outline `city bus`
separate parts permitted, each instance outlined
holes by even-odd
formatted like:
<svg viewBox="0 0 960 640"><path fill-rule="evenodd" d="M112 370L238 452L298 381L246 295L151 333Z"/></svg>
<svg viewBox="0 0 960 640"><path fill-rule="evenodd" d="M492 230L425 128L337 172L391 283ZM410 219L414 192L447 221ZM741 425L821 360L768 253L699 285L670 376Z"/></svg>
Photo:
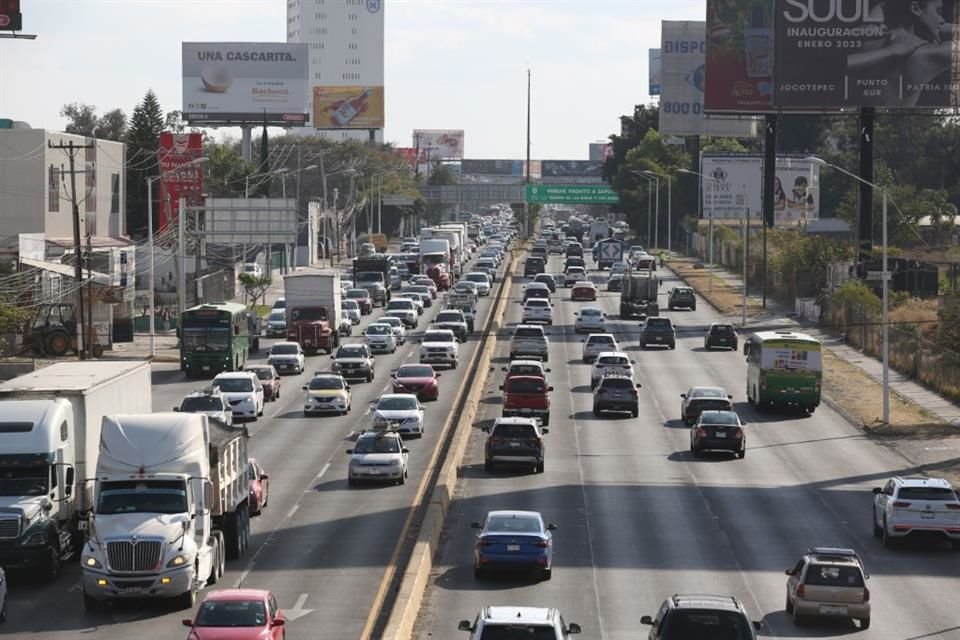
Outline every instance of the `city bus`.
<svg viewBox="0 0 960 640"><path fill-rule="evenodd" d="M188 309L181 314L178 335L180 339L180 368L189 376L211 376L223 371L239 371L243 369L251 348L251 330L248 310L245 305L233 303L204 304Z"/></svg>
<svg viewBox="0 0 960 640"><path fill-rule="evenodd" d="M821 341L806 334L789 331L765 331L752 334L744 343L743 351L747 360L747 386L746 393L749 404L759 407L777 407L790 406L797 407L812 414L820 402L822 379Z"/></svg>

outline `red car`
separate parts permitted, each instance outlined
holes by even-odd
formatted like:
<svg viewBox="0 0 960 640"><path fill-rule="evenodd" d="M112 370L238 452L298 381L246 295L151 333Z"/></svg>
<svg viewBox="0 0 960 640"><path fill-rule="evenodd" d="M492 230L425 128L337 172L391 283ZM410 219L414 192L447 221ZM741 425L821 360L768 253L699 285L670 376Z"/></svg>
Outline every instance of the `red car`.
<svg viewBox="0 0 960 640"><path fill-rule="evenodd" d="M500 389L503 393L502 417L516 417L539 418L543 426L548 426L550 417L550 403L549 392L553 391L553 387L548 386L544 378L531 376L517 376L507 379Z"/></svg>
<svg viewBox="0 0 960 640"><path fill-rule="evenodd" d="M372 313L373 305L373 300L369 292L365 289L355 288L346 290L345 298L356 301L360 309L361 315L368 315Z"/></svg>
<svg viewBox="0 0 960 640"><path fill-rule="evenodd" d="M439 396L439 378L441 374L436 372L431 365L417 364L402 365L392 374L393 382L393 393L407 393L416 394L419 400L423 401L432 400L437 400Z"/></svg>
<svg viewBox="0 0 960 640"><path fill-rule="evenodd" d="M186 640L284 640L286 620L272 592L264 590L248 589L227 589L209 592L200 604L195 619L183 619L182 625L192 628Z"/></svg>
<svg viewBox="0 0 960 640"><path fill-rule="evenodd" d="M264 401L276 401L280 396L281 379L273 365L257 364L252 365L247 365L243 370L250 371L256 374L262 385L264 390Z"/></svg>
<svg viewBox="0 0 960 640"><path fill-rule="evenodd" d="M595 301L597 296L596 286L592 282L582 281L574 284L571 294L571 300L576 301Z"/></svg>
<svg viewBox="0 0 960 640"><path fill-rule="evenodd" d="M269 476L255 458L249 458L248 462L249 502L249 510L252 515L259 515L266 506L268 502L269 482Z"/></svg>

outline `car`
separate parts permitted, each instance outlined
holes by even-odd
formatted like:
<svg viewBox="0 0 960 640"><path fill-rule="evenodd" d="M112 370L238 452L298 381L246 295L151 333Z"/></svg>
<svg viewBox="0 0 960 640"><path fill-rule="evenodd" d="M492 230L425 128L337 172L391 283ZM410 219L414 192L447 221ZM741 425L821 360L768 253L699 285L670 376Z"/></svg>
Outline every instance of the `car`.
<svg viewBox="0 0 960 640"><path fill-rule="evenodd" d="M286 306L285 299L284 297L278 297L274 302L270 310L285 310Z"/></svg>
<svg viewBox="0 0 960 640"><path fill-rule="evenodd" d="M410 284L416 286L423 286L427 288L433 299L437 299L437 288L432 279L428 276L422 275L411 277Z"/></svg>
<svg viewBox="0 0 960 640"><path fill-rule="evenodd" d="M491 291L491 284L490 277L487 273L481 272L469 272L464 277L464 281L473 283L476 285L478 296L489 296Z"/></svg>
<svg viewBox="0 0 960 640"><path fill-rule="evenodd" d="M384 430L391 430L410 435L422 436L424 432L424 410L415 394L405 393L382 394L377 401L371 402L371 426L373 431Z"/></svg>
<svg viewBox="0 0 960 640"><path fill-rule="evenodd" d="M264 407L264 390L256 374L246 371L239 372L226 372L218 374L212 382L212 386L219 387L220 391L230 404L234 420L238 419L245 419L256 421L258 417L263 415Z"/></svg>
<svg viewBox="0 0 960 640"><path fill-rule="evenodd" d="M787 576L785 609L788 614L792 614L795 625L800 626L808 620L815 618L850 619L858 620L861 631L869 628L871 615L870 590L865 586L869 575L865 570L861 557L853 549L828 547L813 547L808 550L793 568L785 570Z"/></svg>
<svg viewBox="0 0 960 640"><path fill-rule="evenodd" d="M264 277L264 273L260 264L253 262L255 263L243 263L241 268L242 274L259 280Z"/></svg>
<svg viewBox="0 0 960 640"><path fill-rule="evenodd" d="M668 309L672 311L677 308L687 308L693 311L696 311L696 298L694 290L690 287L675 287L669 291L668 300Z"/></svg>
<svg viewBox="0 0 960 640"><path fill-rule="evenodd" d="M486 274L489 278L491 283L496 281L496 276L498 267L498 263L494 258L490 257L487 258L481 257L476 262L474 266L475 270Z"/></svg>
<svg viewBox="0 0 960 640"><path fill-rule="evenodd" d="M304 399L304 415L309 416L321 413L333 413L337 415L347 415L352 407L352 393L351 388L344 376L334 373L327 373L317 372L303 388L306 393Z"/></svg>
<svg viewBox="0 0 960 640"><path fill-rule="evenodd" d="M397 346L397 341L391 325L376 322L369 325L364 332L364 336L365 342L373 353L392 353L396 352Z"/></svg>
<svg viewBox="0 0 960 640"><path fill-rule="evenodd" d="M7 597L8 589L4 570L0 567L0 623L5 622L7 618Z"/></svg>
<svg viewBox="0 0 960 640"><path fill-rule="evenodd" d="M352 324L356 325L360 323L362 314L359 302L355 299L342 299L341 306L342 312L347 314Z"/></svg>
<svg viewBox="0 0 960 640"><path fill-rule="evenodd" d="M650 345L665 346L671 349L676 349L676 332L670 319L665 317L649 317L641 324L640 341L639 347L644 350Z"/></svg>
<svg viewBox="0 0 960 640"><path fill-rule="evenodd" d="M375 368L373 356L367 344L343 344L330 357L334 360L332 368L333 372L341 375L346 379L364 379L370 383L375 377Z"/></svg>
<svg viewBox="0 0 960 640"><path fill-rule="evenodd" d="M549 325L553 325L553 309L549 300L534 298L530 298L524 304L521 322L525 324L530 324L536 322L541 322Z"/></svg>
<svg viewBox="0 0 960 640"><path fill-rule="evenodd" d="M956 550L960 547L960 505L956 491L947 479L931 477L906 477L896 476L889 479L883 487L874 488L873 519L873 535L881 538L885 547L892 547L898 541L912 538L948 540Z"/></svg>
<svg viewBox="0 0 960 640"><path fill-rule="evenodd" d="M568 242L564 249L564 253L566 257L583 256L583 249L582 245L578 242Z"/></svg>
<svg viewBox="0 0 960 640"><path fill-rule="evenodd" d="M732 324L724 323L712 323L706 332L704 339L704 348L708 350L717 347L728 347L734 351L738 351L738 338L736 330Z"/></svg>
<svg viewBox="0 0 960 640"><path fill-rule="evenodd" d="M535 570L544 581L552 578L553 531L557 529L555 524L545 524L540 512L513 510L499 510L489 512L483 522L474 522L470 525L478 531L474 551L474 574L477 579L485 578L491 569L502 568L523 568Z"/></svg>
<svg viewBox="0 0 960 640"><path fill-rule="evenodd" d="M558 238L551 238L547 240L548 252L551 254L555 253L559 254L563 254L564 250L564 244L562 239Z"/></svg>
<svg viewBox="0 0 960 640"><path fill-rule="evenodd" d="M249 511L251 515L260 515L263 509L268 505L269 495L269 476L255 458L248 458L247 474L249 493Z"/></svg>
<svg viewBox="0 0 960 640"><path fill-rule="evenodd" d="M425 308L429 308L433 306L433 301L436 297L434 292L432 292L430 288L424 285L410 285L407 289L408 292L412 294L417 294L420 298Z"/></svg>
<svg viewBox="0 0 960 640"><path fill-rule="evenodd" d="M610 272L611 277L615 275L619 275L621 276L625 273L626 269L626 262L622 260L615 262L611 265Z"/></svg>
<svg viewBox="0 0 960 640"><path fill-rule="evenodd" d="M232 426L233 422L233 412L230 402L224 394L220 391L219 387L211 386L188 394L178 407L173 407L173 412L202 413L211 418Z"/></svg>
<svg viewBox="0 0 960 640"><path fill-rule="evenodd" d="M524 265L524 277L533 277L545 271L546 262L544 258L545 257L532 255L526 259Z"/></svg>
<svg viewBox="0 0 960 640"><path fill-rule="evenodd" d="M400 434L395 431L368 432L359 434L353 448L345 450L350 457L348 468L348 486L354 486L361 481L391 482L402 485L408 476L408 450L404 445Z"/></svg>
<svg viewBox="0 0 960 640"><path fill-rule="evenodd" d="M266 333L267 337L282 337L286 335L286 312L282 309L272 310L268 315L266 319Z"/></svg>
<svg viewBox="0 0 960 640"><path fill-rule="evenodd" d="M243 588L216 590L208 592L200 603L194 618L183 619L182 624L191 629L188 640L284 640L286 619L273 593L265 590Z"/></svg>
<svg viewBox="0 0 960 640"><path fill-rule="evenodd" d="M698 458L705 451L726 451L733 452L738 458L743 459L746 453L746 441L745 424L741 420L736 412L727 410L703 410L690 428L690 451Z"/></svg>
<svg viewBox="0 0 960 640"><path fill-rule="evenodd" d="M639 405L637 389L641 387L640 383L635 383L631 376L618 371L605 372L593 389L593 415L599 417L604 411L629 412L635 419L639 414Z"/></svg>
<svg viewBox="0 0 960 640"><path fill-rule="evenodd" d="M299 374L304 371L305 363L305 355L299 343L295 342L285 342L274 342L267 359L267 363L274 366L278 373L294 373Z"/></svg>
<svg viewBox="0 0 960 640"><path fill-rule="evenodd" d="M425 297L431 300L430 304L432 305L432 299L426 294L412 292L408 290L397 295L392 299L399 301L406 300L410 300L413 304L418 316L423 315L426 305L423 298Z"/></svg>
<svg viewBox="0 0 960 640"><path fill-rule="evenodd" d="M455 309L446 309L439 312L431 324L431 328L447 329L452 330L454 334L459 342L463 343L467 341L469 330L468 323L462 311Z"/></svg>
<svg viewBox="0 0 960 640"><path fill-rule="evenodd" d="M391 316L383 316L376 321L377 324L385 324L391 327L394 337L398 345L404 345L406 340L406 331L402 321L398 318Z"/></svg>
<svg viewBox="0 0 960 640"><path fill-rule="evenodd" d="M459 350L455 335L451 329L429 329L424 333L419 351L419 363L424 364L447 364L452 369L456 369L459 362Z"/></svg>
<svg viewBox="0 0 960 640"><path fill-rule="evenodd" d="M578 281L573 284L570 300L575 301L596 301L597 297L597 290L595 285L589 281Z"/></svg>
<svg viewBox="0 0 960 640"><path fill-rule="evenodd" d="M582 359L584 363L591 364L601 352L616 352L621 350L613 334L605 333L592 333L583 341L582 352Z"/></svg>
<svg viewBox="0 0 960 640"><path fill-rule="evenodd" d="M541 282L532 282L524 287L521 302L525 302L530 299L539 299L550 300L551 292L548 285Z"/></svg>
<svg viewBox="0 0 960 640"><path fill-rule="evenodd" d="M439 378L441 374L435 371L431 365L421 364L405 364L394 371L391 376L393 380L393 393L413 393L420 401L439 400Z"/></svg>
<svg viewBox="0 0 960 640"><path fill-rule="evenodd" d="M756 632L762 627L758 621L751 621L742 603L733 596L717 595L684 595L676 594L664 601L655 617L644 615L640 618L640 624L652 626L647 640L712 640L716 639L731 640L756 640Z"/></svg>
<svg viewBox="0 0 960 640"><path fill-rule="evenodd" d="M516 326L509 348L509 361L517 360L521 356L533 356L545 362L549 362L549 350L546 334L542 326L536 325L522 324Z"/></svg>
<svg viewBox="0 0 960 640"><path fill-rule="evenodd" d="M475 328L476 309L468 302L450 302L446 305L446 309L459 311L463 314L467 327L468 334L473 332Z"/></svg>
<svg viewBox="0 0 960 640"><path fill-rule="evenodd" d="M556 279L553 274L541 273L534 277L533 282L542 284L546 285L550 293L555 293L557 286Z"/></svg>
<svg viewBox="0 0 960 640"><path fill-rule="evenodd" d="M733 411L732 395L728 394L722 387L701 386L689 387L687 392L682 394L681 417L687 426L692 426L703 410Z"/></svg>
<svg viewBox="0 0 960 640"><path fill-rule="evenodd" d="M385 310L385 315L389 315L400 319L408 329L414 329L417 327L419 314L416 306L413 300L397 297L387 303Z"/></svg>
<svg viewBox="0 0 960 640"><path fill-rule="evenodd" d="M453 289L454 293L461 295L469 295L473 297L473 301L476 303L480 296L479 287L475 282L464 279L457 282Z"/></svg>
<svg viewBox="0 0 960 640"><path fill-rule="evenodd" d="M586 332L601 333L605 332L606 328L605 320L607 315L600 308L594 307L585 307L576 312L574 325L576 333Z"/></svg>
<svg viewBox="0 0 960 640"><path fill-rule="evenodd" d="M352 336L353 324L347 312L341 309L340 321L338 327L338 334L341 336Z"/></svg>
<svg viewBox="0 0 960 640"><path fill-rule="evenodd" d="M281 378L275 367L269 364L249 364L244 367L244 371L250 371L256 374L264 390L264 395L265 401L276 401L280 396L281 382Z"/></svg>
<svg viewBox="0 0 960 640"><path fill-rule="evenodd" d="M550 419L550 398L549 393L553 391L553 387L549 386L544 378L537 376L524 376L518 375L507 378L499 388L503 392L502 405L502 417L509 417L517 416L539 418L543 426L548 426Z"/></svg>
<svg viewBox="0 0 960 640"><path fill-rule="evenodd" d="M584 267L580 266L570 266L565 269L563 282L565 287L569 288L574 286L577 282L585 281L587 276Z"/></svg>
<svg viewBox="0 0 960 640"><path fill-rule="evenodd" d="M635 363L626 353L617 351L611 352L602 352L598 354L592 366L590 386L592 390L596 387L602 377L611 372L618 372L632 379L634 378L634 371L633 364Z"/></svg>
<svg viewBox="0 0 960 640"><path fill-rule="evenodd" d="M499 266L502 260L501 252L496 249L487 248L482 251L479 258L478 265L479 267L480 261L489 260L493 262L495 269Z"/></svg>
<svg viewBox="0 0 960 640"><path fill-rule="evenodd" d="M606 287L608 291L618 292L622 290L624 275L622 274L613 274L608 277Z"/></svg>
<svg viewBox="0 0 960 640"><path fill-rule="evenodd" d="M501 367L506 374L504 378L505 382L511 378L519 376L538 377L542 379L546 382L547 378L546 374L550 372L550 368L544 366L542 362L538 360L521 360L512 360L507 367Z"/></svg>
<svg viewBox="0 0 960 640"><path fill-rule="evenodd" d="M565 271L572 267L579 267L586 271L586 264L583 258L578 256L569 257L564 260L563 266L563 270Z"/></svg>
<svg viewBox="0 0 960 640"><path fill-rule="evenodd" d="M536 257L540 257L546 260L548 256L548 249L546 243L535 243L531 251L531 256Z"/></svg>
<svg viewBox="0 0 960 640"><path fill-rule="evenodd" d="M358 305L363 316L372 313L373 305L373 299L367 289L357 288L348 289L343 297L346 300L354 300Z"/></svg>

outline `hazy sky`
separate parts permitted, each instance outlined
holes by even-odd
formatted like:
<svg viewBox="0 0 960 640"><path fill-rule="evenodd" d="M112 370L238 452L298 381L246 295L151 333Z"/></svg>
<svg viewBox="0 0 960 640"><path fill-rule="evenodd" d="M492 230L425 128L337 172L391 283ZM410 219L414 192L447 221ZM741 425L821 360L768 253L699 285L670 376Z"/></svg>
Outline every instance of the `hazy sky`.
<svg viewBox="0 0 960 640"><path fill-rule="evenodd" d="M533 72L532 157L554 159L586 159L589 144L619 130L619 117L647 100L647 49L660 46L660 20L704 20L705 0L385 0L385 30L386 140L410 147L413 128L464 128L466 158L521 158L525 152L526 67ZM38 40L0 40L0 116L28 121L32 126L61 130L65 123L58 113L64 102L90 103L102 112L119 106L129 114L148 88L155 90L165 110L181 109L181 41L286 41L286 0L23 0L24 32L39 34Z"/></svg>

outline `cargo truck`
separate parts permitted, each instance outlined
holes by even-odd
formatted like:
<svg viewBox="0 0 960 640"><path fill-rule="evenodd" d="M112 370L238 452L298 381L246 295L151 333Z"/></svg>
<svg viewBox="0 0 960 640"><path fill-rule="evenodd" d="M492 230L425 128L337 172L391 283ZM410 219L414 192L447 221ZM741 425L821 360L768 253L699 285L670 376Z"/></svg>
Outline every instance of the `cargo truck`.
<svg viewBox="0 0 960 640"><path fill-rule="evenodd" d="M368 290L375 306L378 302L384 307L391 298L391 280L390 269L393 265L389 257L385 255L376 255L359 258L355 258L353 262L353 270L354 286Z"/></svg>
<svg viewBox="0 0 960 640"><path fill-rule="evenodd" d="M594 245L593 254L598 269L611 268L614 264L623 260L624 245L620 240L612 239L601 240Z"/></svg>
<svg viewBox="0 0 960 640"><path fill-rule="evenodd" d="M429 238L420 241L420 251L421 271L429 275L429 270L432 265L442 264L446 271L453 273L453 262L449 240L443 239Z"/></svg>
<svg viewBox="0 0 960 640"><path fill-rule="evenodd" d="M311 356L321 350L330 353L339 346L339 335L337 329L339 325L341 310L341 297L340 276L338 272L327 270L299 270L284 277L284 292L287 326L286 330L287 340L299 343L304 352Z"/></svg>
<svg viewBox="0 0 960 640"><path fill-rule="evenodd" d="M62 561L79 554L83 545L85 514L92 506L92 495L84 481L94 475L98 459L101 423L105 414L116 412L146 413L152 411L150 364L142 361L90 362L60 362L0 384L0 548L0 565L9 570L21 569L51 581L56 578Z"/></svg>
<svg viewBox="0 0 960 640"><path fill-rule="evenodd" d="M659 315L659 307L657 299L660 283L653 269L633 269L629 265L623 276L621 293L620 310L620 316L624 319L637 317L642 318Z"/></svg>
<svg viewBox="0 0 960 640"><path fill-rule="evenodd" d="M452 271L454 278L459 278L463 273L463 265L468 261L467 248L467 236L466 225L462 223L444 223L435 228L433 235L433 239L447 239L450 243L452 266Z"/></svg>
<svg viewBox="0 0 960 640"><path fill-rule="evenodd" d="M225 559L238 559L246 550L250 537L248 500L247 455L248 434L245 427L229 426L204 414L177 413L156 413L104 417L94 489L95 506L87 521L88 539L81 557L82 584L85 609L96 610L106 601L134 598L174 599L180 608L193 608L200 589L218 582L224 573Z"/></svg>

